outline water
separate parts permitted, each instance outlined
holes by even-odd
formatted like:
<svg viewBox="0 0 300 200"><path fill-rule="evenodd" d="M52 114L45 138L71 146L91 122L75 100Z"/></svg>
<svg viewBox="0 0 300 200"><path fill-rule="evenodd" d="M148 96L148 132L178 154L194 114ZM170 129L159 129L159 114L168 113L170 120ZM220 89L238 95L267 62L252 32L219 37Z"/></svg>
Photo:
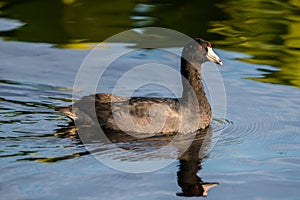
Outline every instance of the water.
<svg viewBox="0 0 300 200"><path fill-rule="evenodd" d="M98 5L94 0L89 4L78 1L35 1L14 3L9 1L1 1L0 42L0 123L0 199L141 199L183 199L175 194L182 192L176 180L180 161L175 161L166 167L151 173L134 174L117 171L106 166L89 154L78 138L68 136L67 119L54 110L55 106L71 105L72 88L77 71L94 44L125 29L150 25L165 26L181 31L193 37L199 35L210 40L214 44L224 64L219 70L223 78L226 92L227 114L221 136L207 158L197 160L203 167L197 174L204 182L219 182L220 184L209 191L208 199L298 199L299 194L300 144L299 108L300 103L299 78L299 38L297 34L300 21L298 15L300 10L298 1L290 1L283 4L278 1L211 1L204 4L193 1L189 3L164 1L157 3L128 3L116 2ZM133 60L150 60L157 56L155 51L147 51L140 57L134 57ZM214 134L219 128L220 120L215 118L213 126ZM142 142L138 148L143 152L152 148ZM129 157L118 161L124 164L131 162ZM34 12L37 8L45 12ZM159 87L155 94L159 95ZM122 143L128 148L128 144Z"/></svg>

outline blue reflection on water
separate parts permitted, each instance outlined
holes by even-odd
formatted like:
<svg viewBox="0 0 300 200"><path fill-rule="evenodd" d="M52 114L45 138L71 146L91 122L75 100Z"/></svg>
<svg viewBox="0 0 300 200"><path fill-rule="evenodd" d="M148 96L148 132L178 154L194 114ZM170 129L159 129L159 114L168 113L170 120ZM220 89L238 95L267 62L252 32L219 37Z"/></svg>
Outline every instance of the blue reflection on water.
<svg viewBox="0 0 300 200"><path fill-rule="evenodd" d="M72 84L77 70L81 62L88 52L83 51L56 49L46 44L36 44L0 41L1 50L0 57L6 59L1 64L1 92L0 113L1 117L0 136L0 150L1 184L0 194L5 199L26 198L39 199L87 197L94 198L111 197L129 199L136 195L143 197L149 196L153 199L175 199L174 192L180 190L176 185L176 163L166 168L151 174L127 174L109 169L85 153L85 149L76 138L62 138L56 131L59 127L67 124L68 120L53 110L55 106L70 104ZM299 194L297 187L300 182L298 177L299 171L299 123L300 115L298 111L300 93L297 89L286 86L261 83L245 79L246 77L259 76L261 72L256 69L264 67L245 63L235 60L245 56L239 53L224 51L218 51L224 62L224 67L220 69L226 89L228 106L227 121L222 136L217 145L203 164L204 169L200 173L208 179L221 181L221 186L210 193L211 198L220 198L225 195L236 199L258 197L275 198L283 195L272 188L287 187L289 198L295 199ZM151 58L164 58L159 51L147 51ZM235 193L229 192L232 187L237 188ZM257 187L259 184L268 185L268 187ZM256 193L247 192L251 187Z"/></svg>

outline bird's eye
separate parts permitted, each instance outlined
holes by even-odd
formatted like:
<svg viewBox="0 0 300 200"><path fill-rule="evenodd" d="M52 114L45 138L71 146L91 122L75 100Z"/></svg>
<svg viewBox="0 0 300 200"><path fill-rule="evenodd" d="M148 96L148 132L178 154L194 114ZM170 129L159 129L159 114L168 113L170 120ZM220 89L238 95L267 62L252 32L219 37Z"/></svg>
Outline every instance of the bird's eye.
<svg viewBox="0 0 300 200"><path fill-rule="evenodd" d="M204 48L200 45L197 46L198 50L202 50Z"/></svg>

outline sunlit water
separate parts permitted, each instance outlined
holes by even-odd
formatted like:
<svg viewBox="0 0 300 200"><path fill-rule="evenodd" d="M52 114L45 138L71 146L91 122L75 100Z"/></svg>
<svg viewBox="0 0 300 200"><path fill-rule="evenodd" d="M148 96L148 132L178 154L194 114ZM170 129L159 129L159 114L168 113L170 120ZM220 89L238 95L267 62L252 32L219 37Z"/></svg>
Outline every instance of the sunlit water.
<svg viewBox="0 0 300 200"><path fill-rule="evenodd" d="M297 32L299 23L297 2L291 1L284 5L272 0L272 5L265 2L261 4L241 4L227 1L217 4L227 15L228 19L217 23L214 17L210 18L210 32L224 36L224 40L216 40L216 44L226 50L217 50L225 65L219 69L224 81L227 100L227 113L225 119L214 118L213 133L222 130L221 136L206 159L201 160L203 169L198 172L203 181L215 181L221 184L210 191L208 198L213 199L298 199L300 180L300 136L299 110L300 98L298 69L299 53ZM114 170L104 165L89 154L78 138L66 136L66 130L69 120L54 110L54 107L71 104L72 89L77 70L89 51L59 48L49 44L11 41L0 39L0 164L0 199L142 199L181 199L175 195L182 189L176 183L179 160L155 172L142 174L130 174ZM64 47L77 46L81 38L71 31L71 37L65 37L65 33L57 36L54 41L48 41L47 33L35 35L26 33L26 26L17 33L9 32L24 25L21 21L1 19L4 25L0 29L4 38L22 40L54 43ZM143 13L161 17L163 22L170 13L162 14L156 13L154 7L139 4L134 7L134 16ZM269 27L272 36L274 30L282 30L275 39L268 37L256 27L256 35L250 25L257 22L262 27ZM159 26L157 18L141 18L133 17L136 26L142 26L141 22ZM133 59L142 61L155 58L162 59L153 51ZM66 12L67 18L77 22L73 17L72 13L76 6L67 6ZM266 11L271 5L274 12L268 12L258 16L256 11ZM92 38L90 42L99 39L84 31L80 34ZM55 27L59 23L49 26L48 33L61 29ZM110 30L103 37L108 37L115 31L109 23ZM121 158L120 162L133 162L130 158ZM158 87L156 91L150 95L160 95ZM186 10L191 9L189 5L181 5ZM186 26L187 31L192 29L196 26ZM73 29L70 22L67 30ZM244 23L245 17L247 12L248 20ZM23 6L10 8L17 10ZM241 7L246 12L238 12ZM70 39L75 42L67 44ZM29 20L37 20L31 16ZM283 23L285 28L279 29ZM128 23L123 21L115 23ZM175 9L179 5L174 4ZM156 5L156 9L162 8ZM284 14L284 20L280 19Z"/></svg>
<svg viewBox="0 0 300 200"><path fill-rule="evenodd" d="M68 120L54 110L55 106L70 104L72 83L76 72L83 58L87 55L87 51L65 50L52 48L48 45L40 44L31 44L2 41L1 58L5 57L5 62L2 66L1 89L1 172L1 196L9 198L25 197L42 198L52 198L54 191L61 198L70 198L74 196L84 196L88 193L91 197L104 196L122 196L127 199L134 195L146 196L155 191L158 195L150 195L154 199L160 199L164 196L168 199L175 198L175 193L181 191L176 184L176 162L165 168L150 174L128 174L116 171L104 166L87 153L83 145L75 138L63 138L64 131L60 127L67 125ZM258 66L237 61L236 58L243 58L244 55L232 52L218 51L225 65L219 69L224 81L227 98L227 115L222 134L217 144L203 164L204 169L199 172L202 178L213 181L217 181L222 184L210 192L210 197L231 196L237 198L244 196L250 198L259 196L269 198L284 196L280 191L274 192L273 187L284 187L292 198L298 195L297 189L300 179L296 176L299 172L299 125L298 120L300 115L297 109L299 102L300 92L292 87L262 83L242 78L259 76ZM18 49L20 56L15 58L13 49ZM252 188L256 193L248 193L244 191ZM142 185L148 189L144 192L140 192ZM24 47L31 49L30 54ZM233 194L231 187L236 188ZM154 177L160 177L158 182ZM214 121L215 126L220 122ZM260 184L265 187L256 187ZM31 58L35 58L33 63Z"/></svg>

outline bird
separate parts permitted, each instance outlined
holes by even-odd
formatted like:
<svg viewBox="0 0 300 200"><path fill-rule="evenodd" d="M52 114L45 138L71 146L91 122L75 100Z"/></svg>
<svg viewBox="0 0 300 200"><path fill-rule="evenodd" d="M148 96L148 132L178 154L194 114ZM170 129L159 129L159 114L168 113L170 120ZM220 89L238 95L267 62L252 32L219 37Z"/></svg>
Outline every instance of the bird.
<svg viewBox="0 0 300 200"><path fill-rule="evenodd" d="M127 97L104 93L91 94L77 101L71 106L64 106L58 107L55 109L68 117L74 122L76 126L91 126L99 124L103 129L135 133L153 134L157 133L170 134L180 132L184 133L193 132L208 127L212 120L212 114L211 107L205 93L201 75L201 65L208 61L221 65L222 62L218 55L214 52L211 43L201 38L194 38L185 44L181 54L180 72L181 74L183 91L181 98L171 98Z"/></svg>

